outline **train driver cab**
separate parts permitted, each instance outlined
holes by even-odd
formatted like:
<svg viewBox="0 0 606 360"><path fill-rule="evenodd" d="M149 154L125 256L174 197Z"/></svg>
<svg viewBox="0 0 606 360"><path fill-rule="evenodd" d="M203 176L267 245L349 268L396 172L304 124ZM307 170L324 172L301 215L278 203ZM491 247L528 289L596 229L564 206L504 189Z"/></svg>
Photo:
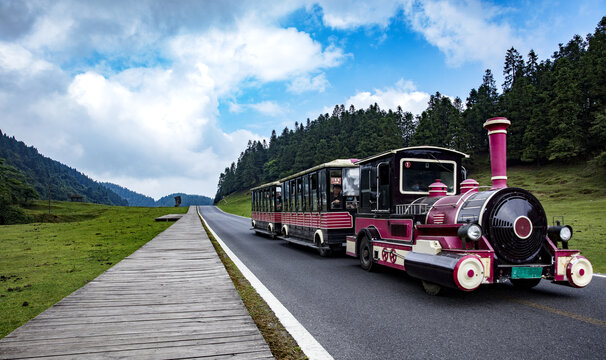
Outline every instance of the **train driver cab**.
<svg viewBox="0 0 606 360"><path fill-rule="evenodd" d="M430 185L439 180L446 188L446 195L454 195L460 193L459 184L467 175L461 164L461 159L469 156L451 149L429 146L419 146L394 150L359 161L360 169L360 204L358 213L376 216L383 214L396 214L401 204L409 204L420 198L430 195L431 191Z"/></svg>

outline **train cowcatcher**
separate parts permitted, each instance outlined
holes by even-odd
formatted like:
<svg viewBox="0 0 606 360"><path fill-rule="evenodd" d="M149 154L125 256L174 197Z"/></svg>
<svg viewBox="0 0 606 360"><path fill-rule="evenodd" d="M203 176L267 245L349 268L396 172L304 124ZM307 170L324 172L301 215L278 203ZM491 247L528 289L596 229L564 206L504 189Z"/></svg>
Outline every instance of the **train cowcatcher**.
<svg viewBox="0 0 606 360"><path fill-rule="evenodd" d="M378 264L406 271L412 277L420 279L426 292L435 296L444 286L471 292L483 284L510 282L515 286L529 288L537 285L543 279L578 288L587 286L592 279L593 271L591 263L577 250L568 249L568 242L572 235L572 227L558 223L549 227L545 212L540 202L528 190L507 186L506 137L510 121L502 116L486 120L483 127L488 131L492 177L492 185L487 191L479 191L479 184L474 180L466 178L460 161L469 155L453 150L426 146L394 150L357 161L360 171L360 201L355 220L355 232L346 238L346 254L359 258L361 268L370 271Z"/></svg>

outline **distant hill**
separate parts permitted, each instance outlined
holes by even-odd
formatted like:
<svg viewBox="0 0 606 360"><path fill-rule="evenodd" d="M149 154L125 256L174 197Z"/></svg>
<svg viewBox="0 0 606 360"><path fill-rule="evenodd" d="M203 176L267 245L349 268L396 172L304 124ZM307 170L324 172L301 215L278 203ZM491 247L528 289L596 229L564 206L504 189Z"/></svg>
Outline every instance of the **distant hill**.
<svg viewBox="0 0 606 360"><path fill-rule="evenodd" d="M181 196L182 200L181 206L200 205L210 205L214 202L211 198L199 195L190 195L182 193L176 193L165 196L156 201L150 197L133 191L124 187L108 182L103 182L102 184L122 197L127 200L130 206L157 207L173 207L175 203L174 197Z"/></svg>
<svg viewBox="0 0 606 360"><path fill-rule="evenodd" d="M83 200L87 202L111 205L127 206L128 202L116 193L78 171L40 154L37 149L24 143L6 135L0 129L0 158L4 158L7 164L19 169L25 176L27 183L34 187L41 199L48 199L47 194L50 187L50 196L52 200L68 201L73 193L83 196Z"/></svg>
<svg viewBox="0 0 606 360"><path fill-rule="evenodd" d="M206 196L196 195L190 195L182 193L175 193L163 197L156 201L156 206L166 206L170 207L175 205L174 197L181 196L182 201L181 204L182 207L196 205L212 205L214 200Z"/></svg>
<svg viewBox="0 0 606 360"><path fill-rule="evenodd" d="M112 183L106 182L101 182L102 185L111 190L120 196L124 199L128 201L129 206L152 207L157 206L153 198L133 191L127 188Z"/></svg>

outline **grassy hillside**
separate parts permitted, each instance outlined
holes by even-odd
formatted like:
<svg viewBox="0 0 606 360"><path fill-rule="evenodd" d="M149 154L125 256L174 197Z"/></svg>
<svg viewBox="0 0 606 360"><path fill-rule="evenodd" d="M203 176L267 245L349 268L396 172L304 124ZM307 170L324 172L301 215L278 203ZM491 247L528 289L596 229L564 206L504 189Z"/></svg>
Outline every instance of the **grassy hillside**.
<svg viewBox="0 0 606 360"><path fill-rule="evenodd" d="M136 250L173 223L155 222L153 218L170 213L184 213L188 208L142 208L106 206L86 203L52 202L51 215L48 215L48 202L38 201L25 211L39 220L52 222L0 226L0 242L2 249L0 256L0 339L12 331L85 284Z"/></svg>
<svg viewBox="0 0 606 360"><path fill-rule="evenodd" d="M41 199L47 199L50 190L50 199L68 201L73 194L82 195L85 202L125 206L129 203L117 194L101 185L84 174L59 162L40 154L37 149L4 134L0 130L0 158L4 158L7 164L15 167L24 173L28 183L34 187Z"/></svg>
<svg viewBox="0 0 606 360"><path fill-rule="evenodd" d="M606 177L606 172L597 173L589 169L583 164L571 165L549 165L540 167L532 166L517 166L508 168L508 185L514 187L520 187L528 190L538 197L545 209L549 224L553 224L553 216L563 216L566 224L571 225L574 230L573 237L570 242L570 247L581 250L583 254L591 260L596 272L606 273L606 216L606 187L603 182ZM220 201L218 206L227 212L250 217L250 190L230 195ZM470 172L469 177L478 181L481 186L490 186L490 169L486 159L480 159L479 167L486 169L479 172Z"/></svg>
<svg viewBox="0 0 606 360"><path fill-rule="evenodd" d="M251 216L251 194L249 190L244 191L231 194L220 200L218 204L216 204L219 208L226 212L242 216L249 217Z"/></svg>

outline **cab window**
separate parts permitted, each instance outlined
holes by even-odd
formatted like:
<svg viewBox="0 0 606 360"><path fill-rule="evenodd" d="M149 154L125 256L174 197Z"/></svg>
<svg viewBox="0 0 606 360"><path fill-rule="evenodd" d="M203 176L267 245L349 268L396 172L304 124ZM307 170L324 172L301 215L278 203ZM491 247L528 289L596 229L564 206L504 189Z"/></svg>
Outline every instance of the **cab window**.
<svg viewBox="0 0 606 360"><path fill-rule="evenodd" d="M400 191L404 194L429 194L429 185L438 179L447 186L447 192L449 195L454 194L456 190L455 183L455 173L456 164L452 161L420 160L422 159L402 159L401 164L401 176Z"/></svg>

